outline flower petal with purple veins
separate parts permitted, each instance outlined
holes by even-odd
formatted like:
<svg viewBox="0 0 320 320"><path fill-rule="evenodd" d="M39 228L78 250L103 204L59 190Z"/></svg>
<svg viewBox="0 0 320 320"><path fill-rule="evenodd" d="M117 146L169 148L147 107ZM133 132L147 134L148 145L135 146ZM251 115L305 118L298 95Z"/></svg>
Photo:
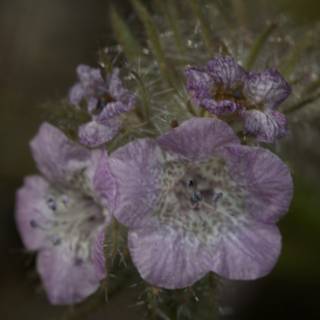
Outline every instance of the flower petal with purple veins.
<svg viewBox="0 0 320 320"><path fill-rule="evenodd" d="M258 141L269 143L273 143L277 139L285 136L287 132L287 120L285 116L281 113L276 111L271 111L271 110L264 112L256 110L250 110L242 113L242 117L244 118L244 123L245 131L249 134L255 136Z"/></svg>
<svg viewBox="0 0 320 320"><path fill-rule="evenodd" d="M37 259L37 269L40 274L50 302L57 305L64 304L74 304L80 302L96 291L100 284L101 279L97 273L94 264L89 260L76 255L72 249L71 251L67 244L51 249L45 249L40 252Z"/></svg>
<svg viewBox="0 0 320 320"><path fill-rule="evenodd" d="M224 157L227 161L232 178L240 185L245 186L247 192L246 201L246 211L257 221L268 223L275 223L288 211L290 202L291 202L293 193L293 184L291 175L289 169L276 155L265 149L257 147L251 147L240 145L227 146L220 150Z"/></svg>
<svg viewBox="0 0 320 320"><path fill-rule="evenodd" d="M278 227L275 225L265 224L257 222L244 220L228 225L228 229L221 236L217 245L215 242L215 250L212 250L212 260L210 266L210 270L218 274L223 277L234 280L254 280L262 277L270 273L276 263L281 251L281 236Z"/></svg>
<svg viewBox="0 0 320 320"><path fill-rule="evenodd" d="M247 75L245 71L233 58L229 57L218 57L209 61L207 65L207 71L210 75L213 81L215 86L221 85L226 89L233 89L238 87L242 85L243 80L245 79Z"/></svg>
<svg viewBox="0 0 320 320"><path fill-rule="evenodd" d="M91 155L89 150L75 143L66 137L63 132L48 123L41 124L41 126L37 134L31 142L31 148L34 160L35 160L40 171L49 181L64 184L68 184L73 178L76 175L87 167L90 162Z"/></svg>
<svg viewBox="0 0 320 320"><path fill-rule="evenodd" d="M193 100L196 105L200 106L202 102L202 100L206 98L210 98L210 89L212 85L212 81L209 75L206 71L199 68L190 67L185 70L185 74L187 81L187 89L190 93Z"/></svg>
<svg viewBox="0 0 320 320"><path fill-rule="evenodd" d="M115 151L110 159L110 169L114 177L117 184L117 192L116 207L113 214L121 223L132 226L138 226L147 225L154 222L152 218L147 216L156 204L160 184L160 177L162 168L161 164L162 158L162 152L155 142L149 139L139 139Z"/></svg>
<svg viewBox="0 0 320 320"><path fill-rule="evenodd" d="M185 235L172 229L164 227L160 229L147 228L129 231L129 249L134 263L143 279L155 286L170 289L174 289L183 288L191 285L196 281L202 278L208 271L208 263L204 263L203 246L194 236L189 238Z"/></svg>
<svg viewBox="0 0 320 320"><path fill-rule="evenodd" d="M288 97L291 91L291 89L289 85L279 72L273 69L271 69L258 73L250 73L245 83L243 90L244 96L253 104L257 105L258 110L260 104L262 109L264 110L268 108L274 109Z"/></svg>
<svg viewBox="0 0 320 320"><path fill-rule="evenodd" d="M198 160L198 161L210 158L216 151L220 147L230 143L239 143L239 140L231 128L225 122L218 120L214 120L207 118L195 118L186 121L176 128L161 136L158 140L159 144L164 150L178 154L185 158L192 160Z"/></svg>
<svg viewBox="0 0 320 320"><path fill-rule="evenodd" d="M96 274L99 279L101 279L105 278L107 274L106 271L106 267L105 252L104 248L105 238L105 231L103 228L99 233L95 240L93 248L93 257L94 265L96 270Z"/></svg>
<svg viewBox="0 0 320 320"><path fill-rule="evenodd" d="M30 176L25 178L23 187L18 190L16 196L16 222L25 247L30 250L37 250L48 245L47 235L41 226L41 222L46 215L49 219L54 213L50 209L47 202L49 193L49 186L46 180L39 176Z"/></svg>

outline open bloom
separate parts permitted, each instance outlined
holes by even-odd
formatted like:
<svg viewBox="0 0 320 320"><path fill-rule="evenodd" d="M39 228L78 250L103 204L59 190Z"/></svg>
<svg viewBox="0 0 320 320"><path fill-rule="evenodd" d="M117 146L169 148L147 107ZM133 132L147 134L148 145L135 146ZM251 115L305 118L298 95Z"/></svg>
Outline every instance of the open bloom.
<svg viewBox="0 0 320 320"><path fill-rule="evenodd" d="M255 72L247 72L230 57L219 57L213 59L208 62L207 66L201 68L191 67L186 69L187 84L187 88L190 93L195 104L206 109L210 112L219 116L232 113L236 113L244 122L245 131L250 134L254 135L260 141L269 143L285 135L287 130L287 122L285 116L276 110L279 105L287 98L290 93L290 87L280 73L273 69L269 69L259 73Z"/></svg>
<svg viewBox="0 0 320 320"><path fill-rule="evenodd" d="M91 116L91 121L79 127L79 138L81 143L90 147L96 147L110 140L115 136L119 129L121 124L120 119L121 114L129 111L134 107L135 101L135 96L124 87L119 77L119 69L115 69L108 75L104 81L100 70L84 65L77 66L77 73L79 80L71 89L69 93L69 102L75 106L79 107L82 102L86 103L88 112Z"/></svg>
<svg viewBox="0 0 320 320"><path fill-rule="evenodd" d="M37 267L51 303L56 304L70 304L79 302L91 294L98 288L102 275L98 273L93 261L94 251L94 244L100 231L110 221L110 216L106 208L102 206L100 200L95 196L93 181L95 175L104 174L96 171L102 161L107 167L106 154L102 151L91 151L69 140L61 131L45 122L31 143L33 156L42 175L29 176L25 179L24 184L17 192L16 215L17 224L24 243L27 249L38 251L37 262ZM108 185L112 184L111 180L105 181Z"/></svg>
<svg viewBox="0 0 320 320"><path fill-rule="evenodd" d="M211 271L229 279L255 279L266 275L273 267L279 255L281 247L281 237L276 224L280 216L287 211L292 195L292 182L288 167L275 155L266 149L241 145L230 127L220 120L204 118L194 118L173 129L156 140L142 139L130 143L114 152L110 159L110 169L115 179L117 194L113 213L120 222L128 226L129 232L129 247L134 263L145 280L156 286L172 289L187 287Z"/></svg>

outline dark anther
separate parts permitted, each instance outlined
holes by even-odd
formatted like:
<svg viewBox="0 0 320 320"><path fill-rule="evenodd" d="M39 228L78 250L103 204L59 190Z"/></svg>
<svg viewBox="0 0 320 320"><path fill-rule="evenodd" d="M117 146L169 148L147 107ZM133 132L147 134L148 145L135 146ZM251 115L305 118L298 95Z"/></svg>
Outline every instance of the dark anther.
<svg viewBox="0 0 320 320"><path fill-rule="evenodd" d="M54 211L57 209L56 203L54 199L50 197L47 201L47 204L50 209Z"/></svg>
<svg viewBox="0 0 320 320"><path fill-rule="evenodd" d="M30 226L33 228L37 228L38 227L38 223L34 220L30 220Z"/></svg>
<svg viewBox="0 0 320 320"><path fill-rule="evenodd" d="M56 246L60 245L62 241L61 238L57 238L59 237L56 238L52 241L54 246Z"/></svg>
<svg viewBox="0 0 320 320"><path fill-rule="evenodd" d="M241 99L242 97L242 93L240 89L236 89L233 93L233 97L236 99Z"/></svg>
<svg viewBox="0 0 320 320"><path fill-rule="evenodd" d="M191 199L191 203L194 204L195 204L201 201L202 199L201 193L199 192L194 191L193 193L192 191Z"/></svg>
<svg viewBox="0 0 320 320"><path fill-rule="evenodd" d="M76 257L74 261L75 266L81 266L83 263L84 262L82 258Z"/></svg>
<svg viewBox="0 0 320 320"><path fill-rule="evenodd" d="M179 124L177 120L175 119L173 121L172 119L170 126L172 127L170 128L175 128L179 126Z"/></svg>
<svg viewBox="0 0 320 320"><path fill-rule="evenodd" d="M190 180L187 181L187 186L190 187L194 187L194 181L190 179Z"/></svg>

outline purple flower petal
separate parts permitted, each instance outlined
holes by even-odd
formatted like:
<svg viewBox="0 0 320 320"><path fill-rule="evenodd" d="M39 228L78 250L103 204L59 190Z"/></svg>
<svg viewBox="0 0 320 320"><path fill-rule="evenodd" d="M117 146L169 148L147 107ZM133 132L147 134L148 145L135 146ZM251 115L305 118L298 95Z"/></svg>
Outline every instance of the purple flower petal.
<svg viewBox="0 0 320 320"><path fill-rule="evenodd" d="M94 265L90 257L86 258L82 258L76 255L74 251L66 244L53 248L51 248L40 251L37 262L37 269L40 274L49 299L52 304L74 304L80 302L98 289L101 279L97 273Z"/></svg>
<svg viewBox="0 0 320 320"><path fill-rule="evenodd" d="M69 94L69 100L72 105L79 106L80 102L82 101L85 96L85 93L81 84L79 83L77 83L70 89Z"/></svg>
<svg viewBox="0 0 320 320"><path fill-rule="evenodd" d="M49 210L46 200L49 193L49 186L46 180L39 176L31 176L25 178L23 187L22 187L17 191L16 200L16 222L25 247L30 250L36 250L47 245L48 244L46 231L39 227L39 222L53 214L51 210Z"/></svg>
<svg viewBox="0 0 320 320"><path fill-rule="evenodd" d="M96 68L92 68L86 65L79 65L77 68L77 74L84 91L86 97L94 96L95 95L100 94L106 91L105 86L105 82L102 77L100 69Z"/></svg>
<svg viewBox="0 0 320 320"><path fill-rule="evenodd" d="M258 141L269 143L273 143L277 139L283 137L287 134L287 122L286 118L282 113L275 111L267 111L263 112L256 110L252 110L250 111L246 111L241 114L244 119L244 123L245 131L249 134L255 136Z"/></svg>
<svg viewBox="0 0 320 320"><path fill-rule="evenodd" d="M187 81L187 89L190 93L195 104L199 106L201 105L202 101L202 99L209 98L210 98L210 89L212 85L212 81L208 73L205 71L199 68L190 67L185 70L185 74Z"/></svg>
<svg viewBox="0 0 320 320"><path fill-rule="evenodd" d="M273 69L270 69L260 73L250 73L245 83L244 87L243 92L246 98L253 104L257 105L259 110L259 104L264 108L262 109L270 108L274 109L288 97L291 91L291 89L289 85L279 72Z"/></svg>
<svg viewBox="0 0 320 320"><path fill-rule="evenodd" d="M246 77L246 73L244 69L240 66L237 63L233 58L229 57L218 57L209 61L207 67L208 72L213 80L215 86L220 85L227 89L232 89L236 88L240 85L241 86L243 81Z"/></svg>
<svg viewBox="0 0 320 320"><path fill-rule="evenodd" d="M145 139L141 139L130 143L114 152L110 159L110 169L117 183L117 192L116 207L113 213L116 218L122 223L129 226L139 226L148 224L151 217L146 217L155 205L158 199L159 177L161 170L162 153L160 149L153 140Z"/></svg>
<svg viewBox="0 0 320 320"><path fill-rule="evenodd" d="M193 118L193 119L186 121L178 127L171 130L166 134L162 135L158 140L161 147L165 150L174 153L191 160L203 160L212 156L216 151L220 147L230 143L239 143L239 140L230 127L222 121L216 119L200 118Z"/></svg>
<svg viewBox="0 0 320 320"><path fill-rule="evenodd" d="M246 189L246 212L257 221L268 223L274 223L278 221L280 217L288 211L289 205L292 199L293 189L293 184L289 169L276 155L265 149L256 147L256 148L240 145L231 145L219 150L228 164L230 173L233 179Z"/></svg>
<svg viewBox="0 0 320 320"><path fill-rule="evenodd" d="M111 119L102 123L94 120L80 126L78 132L80 143L86 146L91 147L97 147L109 141L116 135L119 130L120 126L118 119Z"/></svg>
<svg viewBox="0 0 320 320"><path fill-rule="evenodd" d="M108 120L119 116L120 114L128 112L132 109L133 105L134 104L124 104L123 102L119 101L114 101L116 102L111 102L105 105L105 106L97 117L98 121L103 122L108 121Z"/></svg>
<svg viewBox="0 0 320 320"><path fill-rule="evenodd" d="M31 148L34 160L35 160L40 171L49 181L63 184L70 183L74 175L85 169L90 163L90 159L91 155L89 150L71 141L58 129L47 123L43 123L38 132L31 142Z"/></svg>
<svg viewBox="0 0 320 320"><path fill-rule="evenodd" d="M228 226L228 229L222 234L218 244L211 252L212 256L211 266L210 270L215 272L221 276L229 279L238 280L253 280L267 275L273 268L278 258L281 251L281 236L277 226L245 220ZM200 259L199 263L203 262Z"/></svg>
<svg viewBox="0 0 320 320"><path fill-rule="evenodd" d="M204 107L210 112L218 116L219 116L232 113L238 110L239 110L239 104L231 100L222 100L218 101L211 99L203 99L202 102L203 107Z"/></svg>
<svg viewBox="0 0 320 320"><path fill-rule="evenodd" d="M94 264L96 271L97 277L100 279L104 279L107 275L106 269L105 252L104 254L105 231L103 228L99 233L95 241L93 249L93 258Z"/></svg>
<svg viewBox="0 0 320 320"><path fill-rule="evenodd" d="M204 258L201 243L195 238L190 238L180 233L166 227L159 229L143 229L133 230L129 232L129 249L134 263L143 279L155 286L170 289L174 289L183 288L191 285L205 275L209 270L206 264L201 262Z"/></svg>
<svg viewBox="0 0 320 320"><path fill-rule="evenodd" d="M94 174L93 181L93 186L96 196L101 204L112 212L114 208L117 197L117 187L115 179L111 171L109 163L109 159L107 156L106 152L103 152L100 157Z"/></svg>

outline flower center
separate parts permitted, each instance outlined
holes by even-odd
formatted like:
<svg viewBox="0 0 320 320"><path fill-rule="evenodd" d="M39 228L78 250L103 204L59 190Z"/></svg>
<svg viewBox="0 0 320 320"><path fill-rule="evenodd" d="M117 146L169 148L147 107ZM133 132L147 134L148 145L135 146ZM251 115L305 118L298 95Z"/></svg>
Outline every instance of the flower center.
<svg viewBox="0 0 320 320"><path fill-rule="evenodd" d="M212 96L214 100L219 101L227 100L232 101L242 106L246 105L246 100L244 96L242 91L242 87L240 85L234 88L226 88L222 85L215 85L213 89L212 90Z"/></svg>
<svg viewBox="0 0 320 320"><path fill-rule="evenodd" d="M37 220L33 219L29 221L32 228L39 229L45 233L49 242L54 246L58 246L63 243L68 245L73 253L74 252L76 259L75 263L79 266L79 261L83 261L89 256L90 246L90 238L94 229L103 223L104 219L103 210L91 197L75 192L70 191L63 193L59 190L51 188L41 207L41 214Z"/></svg>
<svg viewBox="0 0 320 320"><path fill-rule="evenodd" d="M99 98L96 107L96 112L100 112L101 111L105 108L108 103L115 102L116 100L108 93L103 93Z"/></svg>
<svg viewBox="0 0 320 320"><path fill-rule="evenodd" d="M244 188L238 185L231 177L228 171L228 167L222 159L217 157L208 161L198 163L170 161L165 166L162 182L162 191L156 213L156 215L163 224L169 225L175 228L181 228L185 231L198 235L205 240L206 236L216 231L226 220L235 219L244 212L245 204L245 195Z"/></svg>

